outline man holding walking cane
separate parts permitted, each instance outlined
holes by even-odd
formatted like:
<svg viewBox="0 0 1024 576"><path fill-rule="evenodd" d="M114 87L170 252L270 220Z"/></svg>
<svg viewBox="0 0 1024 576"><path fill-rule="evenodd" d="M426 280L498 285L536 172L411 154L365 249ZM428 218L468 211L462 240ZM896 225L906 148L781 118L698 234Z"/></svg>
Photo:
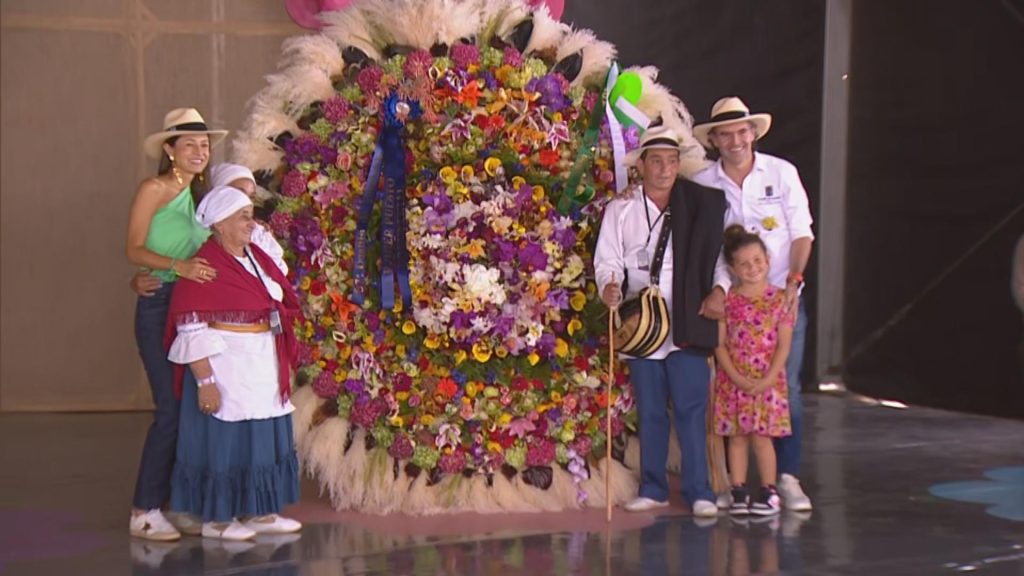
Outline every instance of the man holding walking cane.
<svg viewBox="0 0 1024 576"><path fill-rule="evenodd" d="M700 315L703 302L711 292L715 265L721 246L726 203L722 191L679 179L680 140L673 130L659 125L644 132L639 148L628 154L625 163L636 166L642 181L639 193L613 200L607 205L595 251L596 281L603 301L612 309L634 297L655 278L670 313L671 337L644 357L622 356L629 366L638 412L641 461L640 495L625 506L628 511L644 511L667 507L669 494L666 473L670 423L667 403L671 401L672 415L682 452L683 498L697 517L717 516L717 510L707 471L706 418L710 377L709 356L717 345L718 323ZM672 241L657 249L664 225L668 226ZM617 279L624 278L624 287Z"/></svg>

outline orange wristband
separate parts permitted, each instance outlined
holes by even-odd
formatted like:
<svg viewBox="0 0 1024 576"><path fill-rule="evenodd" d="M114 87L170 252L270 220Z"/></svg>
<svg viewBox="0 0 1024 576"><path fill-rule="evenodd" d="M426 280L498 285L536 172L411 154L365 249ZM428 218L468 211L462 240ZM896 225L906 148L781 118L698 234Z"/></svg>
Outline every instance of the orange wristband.
<svg viewBox="0 0 1024 576"><path fill-rule="evenodd" d="M788 276L788 282L794 283L799 285L804 283L804 277L802 273L790 273Z"/></svg>

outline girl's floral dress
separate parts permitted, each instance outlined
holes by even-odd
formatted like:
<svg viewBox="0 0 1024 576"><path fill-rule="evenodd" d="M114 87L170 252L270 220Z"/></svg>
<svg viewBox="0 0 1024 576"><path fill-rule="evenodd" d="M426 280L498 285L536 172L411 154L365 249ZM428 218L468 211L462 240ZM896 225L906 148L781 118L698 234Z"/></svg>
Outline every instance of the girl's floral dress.
<svg viewBox="0 0 1024 576"><path fill-rule="evenodd" d="M780 326L794 326L794 315L786 313L784 291L770 285L762 295L750 298L731 291L725 299L726 345L731 360L739 373L752 378L759 378L768 370L778 342ZM724 436L747 435L751 434L772 437L791 435L791 426L785 369L780 372L773 386L756 396L744 392L734 384L724 370L720 369L716 372L714 402L714 423L716 433Z"/></svg>

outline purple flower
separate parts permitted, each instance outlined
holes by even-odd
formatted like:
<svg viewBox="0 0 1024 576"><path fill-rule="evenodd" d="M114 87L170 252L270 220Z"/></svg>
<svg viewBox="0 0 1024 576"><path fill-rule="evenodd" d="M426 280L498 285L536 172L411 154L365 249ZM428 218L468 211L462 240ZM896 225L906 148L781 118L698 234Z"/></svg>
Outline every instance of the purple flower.
<svg viewBox="0 0 1024 576"><path fill-rule="evenodd" d="M388 447L388 454L397 460L405 460L412 457L414 450L412 442L406 434L399 434L394 437L393 443Z"/></svg>
<svg viewBox="0 0 1024 576"><path fill-rule="evenodd" d="M322 105L323 114L326 119L333 124L338 124L348 115L350 108L348 101L338 95L336 95Z"/></svg>
<svg viewBox="0 0 1024 576"><path fill-rule="evenodd" d="M287 197L297 197L302 195L306 190L306 177L300 172L296 170L292 170L287 173L284 178L281 185L281 194Z"/></svg>
<svg viewBox="0 0 1024 576"><path fill-rule="evenodd" d="M321 247L323 240L323 234L316 220L309 216L295 220L291 230L292 247L297 253L306 255L311 254Z"/></svg>
<svg viewBox="0 0 1024 576"><path fill-rule="evenodd" d="M350 378L345 380L344 385L345 390L350 393L354 394L358 394L364 391L364 382L360 380Z"/></svg>
<svg viewBox="0 0 1024 576"><path fill-rule="evenodd" d="M479 50L474 44L458 43L450 48L450 57L456 67L463 69L467 68L471 65L479 62Z"/></svg>
<svg viewBox="0 0 1024 576"><path fill-rule="evenodd" d="M548 262L548 257L540 245L534 242L529 242L520 252L519 256L520 262L528 271L539 270L545 270Z"/></svg>
<svg viewBox="0 0 1024 576"><path fill-rule="evenodd" d="M555 112L561 111L569 105L571 101L565 94L566 85L565 79L556 74L549 74L532 80L526 85L526 90L532 92L538 92L540 96L539 100L540 104Z"/></svg>
<svg viewBox="0 0 1024 576"><path fill-rule="evenodd" d="M326 371L322 371L313 383L313 389L316 394L322 398L332 399L337 397L341 387L334 377L333 373Z"/></svg>

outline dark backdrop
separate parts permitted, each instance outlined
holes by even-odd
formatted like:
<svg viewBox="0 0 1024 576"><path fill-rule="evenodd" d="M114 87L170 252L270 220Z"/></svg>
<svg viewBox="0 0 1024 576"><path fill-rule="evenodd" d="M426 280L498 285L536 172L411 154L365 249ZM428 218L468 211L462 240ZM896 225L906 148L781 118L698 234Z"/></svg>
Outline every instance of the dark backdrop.
<svg viewBox="0 0 1024 576"><path fill-rule="evenodd" d="M891 0L854 3L851 54L845 313L846 383L870 395L966 411L1024 418L1024 384L1016 352L1023 324L1010 293L1010 265L1013 246L1024 230L1022 167L1024 163L1024 88L1024 4L1019 0Z"/></svg>
<svg viewBox="0 0 1024 576"><path fill-rule="evenodd" d="M819 190L825 3L819 0L789 0L782 2L750 0L567 0L563 21L594 30L598 37L617 46L622 66L651 65L660 69L659 81L683 100L698 123L708 119L712 105L720 96L740 96L753 112L770 112L773 116L773 127L760 142L760 149L795 163L810 197L812 212L817 214ZM813 368L815 332L813 327L816 260L813 256L808 271L808 304L812 319L803 366ZM810 368L805 368L804 385L813 385Z"/></svg>

